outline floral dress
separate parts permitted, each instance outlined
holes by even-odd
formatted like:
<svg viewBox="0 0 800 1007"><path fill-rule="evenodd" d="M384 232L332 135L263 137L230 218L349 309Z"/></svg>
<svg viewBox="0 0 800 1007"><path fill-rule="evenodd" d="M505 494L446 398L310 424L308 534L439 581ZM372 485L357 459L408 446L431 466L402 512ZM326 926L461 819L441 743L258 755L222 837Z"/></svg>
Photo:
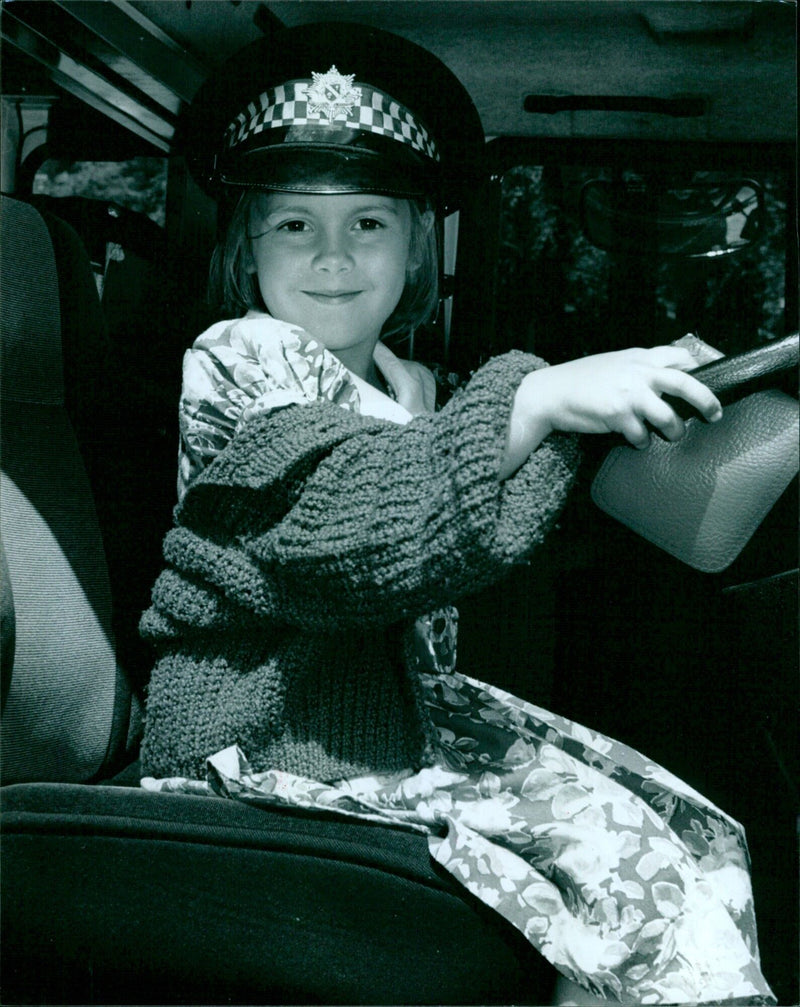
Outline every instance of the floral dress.
<svg viewBox="0 0 800 1007"><path fill-rule="evenodd" d="M251 772L245 752L235 746L208 756L206 781L144 778L141 785L150 790L205 794L267 807L290 806L404 825L425 835L431 856L474 895L512 923L559 972L596 994L617 1002L645 1004L776 1003L760 969L747 847L743 827L661 767L626 745L455 671L457 612L450 607L418 619L415 657L425 700L439 736L434 764L428 768L324 783L279 771ZM433 406L432 377L418 365L402 362L380 343L374 358L391 394L384 395L362 381L302 330L253 312L244 319L212 326L186 355L182 401L179 494L254 413L325 398L347 409L403 422Z"/></svg>

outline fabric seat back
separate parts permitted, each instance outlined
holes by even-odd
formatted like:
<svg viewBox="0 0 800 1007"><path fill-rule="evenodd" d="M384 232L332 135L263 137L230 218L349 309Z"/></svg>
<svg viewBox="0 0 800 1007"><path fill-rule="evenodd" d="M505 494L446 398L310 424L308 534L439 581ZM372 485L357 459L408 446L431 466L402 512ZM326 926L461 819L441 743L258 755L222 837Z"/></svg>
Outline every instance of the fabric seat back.
<svg viewBox="0 0 800 1007"><path fill-rule="evenodd" d="M2 721L3 783L40 780L84 782L100 774L130 741L132 698L124 675L118 670L111 624L111 596L105 557L91 490L75 434L66 411L57 264L50 236L41 215L25 203L2 196L1 300L2 370L2 481L0 485L0 534L8 572L5 604L12 610L3 623L13 628L15 638L3 640L3 660L12 662Z"/></svg>

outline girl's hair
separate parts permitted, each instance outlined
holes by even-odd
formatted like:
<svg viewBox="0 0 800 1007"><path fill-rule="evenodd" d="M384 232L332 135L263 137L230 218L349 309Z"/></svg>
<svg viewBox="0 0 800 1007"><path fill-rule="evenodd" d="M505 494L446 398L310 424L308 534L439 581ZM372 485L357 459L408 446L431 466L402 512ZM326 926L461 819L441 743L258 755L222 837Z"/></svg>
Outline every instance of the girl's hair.
<svg viewBox="0 0 800 1007"><path fill-rule="evenodd" d="M249 240L251 220L266 193L261 190L248 190L243 193L234 207L224 236L215 249L211 262L209 284L209 297L212 307L217 308L226 316L240 316L253 309L265 312L266 306L261 295L256 274L252 272L252 261ZM408 199L411 226L410 233L409 263L404 290L396 307L386 322L381 333L383 337L411 332L434 316L438 303L438 252L434 212L427 202Z"/></svg>

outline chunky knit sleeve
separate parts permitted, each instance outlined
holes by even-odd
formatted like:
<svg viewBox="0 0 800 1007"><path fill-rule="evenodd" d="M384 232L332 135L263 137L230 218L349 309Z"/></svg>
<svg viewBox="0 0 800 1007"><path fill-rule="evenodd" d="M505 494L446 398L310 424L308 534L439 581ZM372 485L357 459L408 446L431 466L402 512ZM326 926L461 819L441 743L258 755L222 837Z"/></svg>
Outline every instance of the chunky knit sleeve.
<svg viewBox="0 0 800 1007"><path fill-rule="evenodd" d="M542 364L536 358L514 351L490 361L438 415L417 417L406 426L360 416L323 401L254 417L189 488L164 546L169 567L156 584L150 628L187 624L199 628L223 627L235 609L237 619L271 620L315 630L386 624L450 603L500 577L510 564L524 560L544 537L561 508L576 466L575 440L558 434L547 439L513 477L501 483L497 476L515 391L524 375Z"/></svg>

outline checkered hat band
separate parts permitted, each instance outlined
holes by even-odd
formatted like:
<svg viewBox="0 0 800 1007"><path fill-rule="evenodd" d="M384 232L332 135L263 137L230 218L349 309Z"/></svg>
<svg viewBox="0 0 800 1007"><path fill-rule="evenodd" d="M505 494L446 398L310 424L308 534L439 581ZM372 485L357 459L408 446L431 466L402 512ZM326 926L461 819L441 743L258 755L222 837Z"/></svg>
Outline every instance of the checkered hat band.
<svg viewBox="0 0 800 1007"><path fill-rule="evenodd" d="M286 83L264 92L237 116L226 132L226 144L229 149L241 144L253 135L268 129L307 125L328 125L343 126L382 135L407 145L435 161L440 159L435 143L425 127L409 110L386 94L363 84L345 89L342 96L335 91L329 93L329 101L320 100L319 86L307 80Z"/></svg>

